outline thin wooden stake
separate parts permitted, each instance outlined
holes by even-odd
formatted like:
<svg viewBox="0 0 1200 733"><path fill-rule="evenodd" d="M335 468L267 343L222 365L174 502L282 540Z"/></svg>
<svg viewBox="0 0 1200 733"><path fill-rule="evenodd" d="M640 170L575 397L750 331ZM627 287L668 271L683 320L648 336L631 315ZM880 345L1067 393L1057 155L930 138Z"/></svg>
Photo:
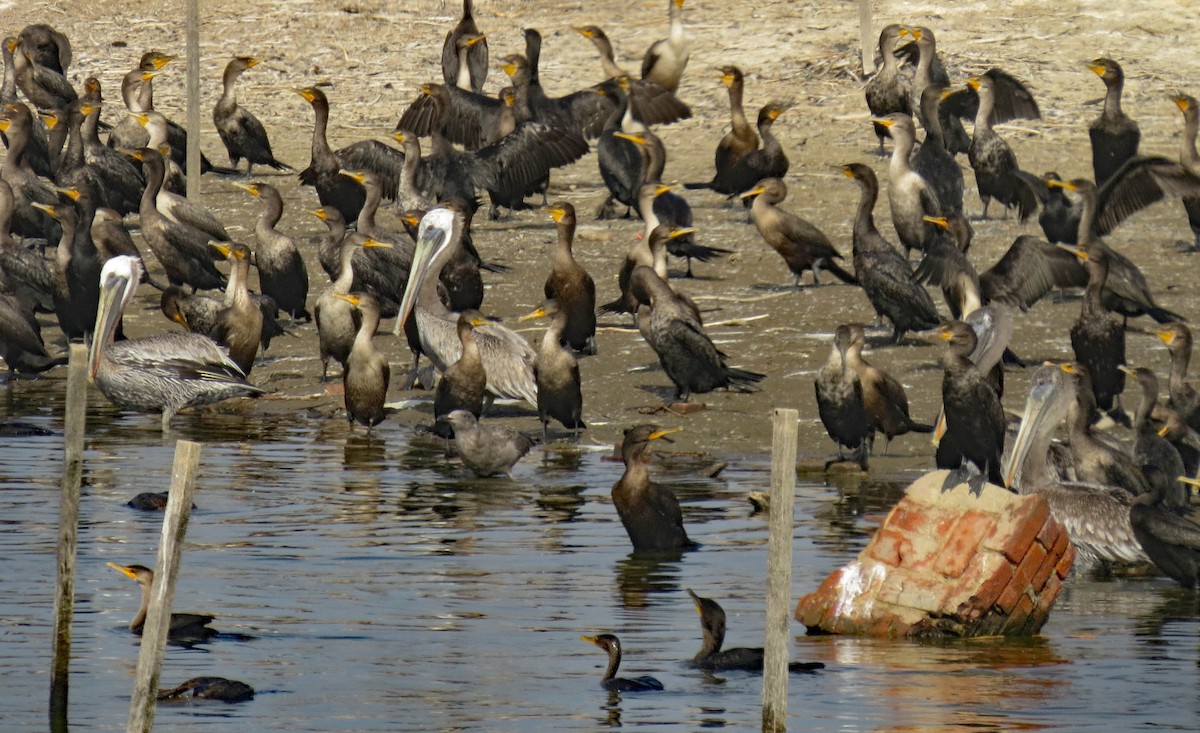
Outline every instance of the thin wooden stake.
<svg viewBox="0 0 1200 733"><path fill-rule="evenodd" d="M200 127L201 122L200 99L199 0L188 0L186 16L187 101L187 129L188 133L186 154L187 172L186 194L189 199L197 200L200 189L201 168Z"/></svg>
<svg viewBox="0 0 1200 733"><path fill-rule="evenodd" d="M173 595L182 553L183 541L186 531L193 499L195 480L201 452L201 444L182 440L177 442L170 489L162 530L148 612L141 640L134 691L132 697L127 733L150 733L153 726L158 681L169 630Z"/></svg>
<svg viewBox="0 0 1200 733"><path fill-rule="evenodd" d="M875 46L873 36L870 0L858 0L860 32L860 37L863 65L863 73L865 77L875 72L874 54Z"/></svg>
<svg viewBox="0 0 1200 733"><path fill-rule="evenodd" d="M61 484L58 550L57 585L54 606L55 631L53 642L49 714L51 731L64 733L68 728L69 675L73 610L77 537L86 414L88 348L81 344L71 344L64 412L64 454Z"/></svg>
<svg viewBox="0 0 1200 733"><path fill-rule="evenodd" d="M765 654L763 676L763 701L762 730L766 733L781 733L786 730L789 644L791 613L791 597L793 517L799 413L796 409L777 408L773 412L773 430L767 583Z"/></svg>

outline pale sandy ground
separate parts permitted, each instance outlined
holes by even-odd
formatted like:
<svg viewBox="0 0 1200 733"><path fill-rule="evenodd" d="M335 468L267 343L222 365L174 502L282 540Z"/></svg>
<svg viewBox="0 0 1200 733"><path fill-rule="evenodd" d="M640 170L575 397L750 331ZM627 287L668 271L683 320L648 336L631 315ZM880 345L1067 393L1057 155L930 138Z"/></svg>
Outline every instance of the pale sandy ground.
<svg viewBox="0 0 1200 733"><path fill-rule="evenodd" d="M1036 173L1055 168L1066 177L1091 174L1086 125L1098 112L1103 85L1082 63L1098 55L1111 55L1125 66L1127 110L1141 123L1144 152L1177 156L1181 118L1167 94L1190 86L1200 69L1193 45L1200 36L1200 19L1184 2L875 3L875 29L892 20L931 26L956 83L995 64L1030 84L1045 116L1003 128L1023 167ZM878 157L861 89L858 16L853 2L755 2L739 17L729 16L729 3L696 1L684 11L694 50L679 94L696 112L691 120L657 130L668 148L668 179L705 181L711 174L713 147L728 125L727 100L713 67L732 62L746 70L749 114L771 99L796 103L776 126L792 160L788 207L822 227L847 255L856 188L833 169L850 161L867 161L885 179L886 163ZM365 137L384 138L421 81L440 80L437 57L445 33L457 19L458 4L283 0L263 6L221 1L203 3L203 147L214 161L223 162L224 152L208 118L224 64L233 54L253 54L267 61L242 77L238 99L265 121L280 159L306 166L313 115L291 88L329 80L334 147ZM673 281L708 308L714 338L735 364L767 373L762 392L706 394L707 411L683 417L659 414L656 421L687 426L676 447L725 455L767 452L771 407L796 407L801 411L801 454L822 460L834 450L816 416L812 379L838 323L873 320L870 305L858 290L838 284L794 292L781 286L791 278L745 220L709 192L689 193L703 241L737 251L728 261L697 267L698 279ZM625 68L637 70L643 49L666 32L665 2L480 2L476 14L496 57L522 50L521 28L532 24L545 34L542 80L552 93L565 93L601 79L595 50L570 27L592 22L607 28ZM110 102L106 119L119 115L119 79L145 49L184 54L182 2L25 2L0 8L0 23L13 34L28 22L50 21L74 41L73 83L96 74ZM599 337L601 356L583 361L588 439L609 443L671 391L653 353L633 331L605 330ZM554 228L546 215L528 211L501 225L479 222L475 241L487 257L512 266L512 272L488 278L487 312L511 319L538 303ZM1142 266L1164 305L1193 317L1199 312L1190 288L1196 256L1176 253L1173 243L1190 235L1176 204L1141 214L1113 235L1110 241ZM595 275L602 300L613 296L619 259L640 222L594 222L590 213L603 194L593 154L556 175L552 196L573 201L582 212L576 255ZM275 411L311 407L333 414L341 400L320 395L314 327L300 326L297 337L278 340L252 376L290 400L251 403L246 409ZM873 349L868 358L898 375L907 384L916 416L932 420L940 402L940 345ZM1078 301L1038 304L1019 324L1013 347L1032 361L1070 356L1066 330L1078 314ZM251 244L255 207L229 183L209 176L203 183L202 199ZM1034 222L976 221L975 261L982 269L999 257L1018 233L1041 233ZM266 176L283 191L287 208L281 228L302 238L318 231L317 221L302 211L317 204L313 190L297 188L293 175ZM931 465L931 448L922 436L907 436L874 465L876 474L908 472ZM177 61L156 82L156 107L183 120L184 67ZM1166 372L1167 354L1152 337L1130 336L1129 359ZM150 333L172 327L154 311L135 307L131 333ZM407 347L388 335L379 339L397 373L409 362ZM1005 406L1018 411L1023 407L1025 376L1011 374ZM429 420L427 407L399 412L382 429ZM309 249L313 299L327 283ZM981 208L968 170L967 209L976 216ZM884 200L876 215L887 236L892 237ZM512 424L533 431L536 417L510 417ZM487 87L496 90L506 78L493 69ZM422 397L392 389L390 400ZM158 299L148 288L141 296L148 307Z"/></svg>

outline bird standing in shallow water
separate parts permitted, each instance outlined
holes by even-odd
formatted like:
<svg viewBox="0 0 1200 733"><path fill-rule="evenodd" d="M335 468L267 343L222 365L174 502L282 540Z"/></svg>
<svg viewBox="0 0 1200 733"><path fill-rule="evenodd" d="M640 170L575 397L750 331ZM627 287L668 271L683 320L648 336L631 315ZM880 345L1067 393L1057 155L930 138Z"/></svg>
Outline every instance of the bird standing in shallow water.
<svg viewBox="0 0 1200 733"><path fill-rule="evenodd" d="M458 454L463 463L479 477L486 477L501 474L511 477L511 469L533 446L533 441L522 433L507 427L480 423L469 411L459 409L442 416L438 416L438 420L448 422L453 429Z"/></svg>
<svg viewBox="0 0 1200 733"><path fill-rule="evenodd" d="M352 423L357 422L366 426L369 430L384 419L386 395L390 380L390 369L387 359L375 346L373 340L380 322L380 309L375 297L364 293L355 293L347 295L334 294L355 308L359 323L343 373L343 381L347 419Z"/></svg>
<svg viewBox="0 0 1200 733"><path fill-rule="evenodd" d="M651 442L683 429L662 429L655 425L637 425L625 431L621 451L626 470L611 491L613 502L636 552L667 552L696 547L684 529L681 509L678 500L670 490L650 480L646 467Z"/></svg>

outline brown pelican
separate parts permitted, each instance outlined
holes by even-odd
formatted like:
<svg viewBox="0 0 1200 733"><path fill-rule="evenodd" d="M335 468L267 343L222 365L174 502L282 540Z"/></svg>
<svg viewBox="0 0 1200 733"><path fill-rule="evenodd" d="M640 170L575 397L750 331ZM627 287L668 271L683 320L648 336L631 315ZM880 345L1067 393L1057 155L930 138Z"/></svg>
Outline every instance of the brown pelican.
<svg viewBox="0 0 1200 733"><path fill-rule="evenodd" d="M206 337L196 334L176 332L114 343L114 336L124 308L133 300L142 265L139 259L121 255L108 261L100 274L101 292L89 362L89 375L101 392L118 407L144 412L162 411L162 429L168 431L171 418L180 408L217 402L234 396L256 396L266 391L247 382L243 372L227 353Z"/></svg>
<svg viewBox="0 0 1200 733"><path fill-rule="evenodd" d="M460 246L463 222L462 213L446 207L438 207L427 213L421 221L409 284L405 291L397 322L397 332L411 313L416 320L422 349L440 373L460 358L461 346L457 333L457 316L442 303L437 292L440 272ZM524 338L499 323L488 323L475 329L475 337L480 347L489 392L501 398L523 399L536 407L536 383L532 366L536 353Z"/></svg>
<svg viewBox="0 0 1200 733"><path fill-rule="evenodd" d="M1123 489L1095 484L1063 481L1051 473L1048 463L1051 436L1076 403L1077 380L1060 366L1048 364L1034 371L1021 425L1004 466L1005 484L1022 494L1039 494L1049 502L1052 514L1065 528L1077 552L1076 567L1089 568L1104 562L1126 564L1147 561L1147 556L1134 534L1130 521L1131 495Z"/></svg>

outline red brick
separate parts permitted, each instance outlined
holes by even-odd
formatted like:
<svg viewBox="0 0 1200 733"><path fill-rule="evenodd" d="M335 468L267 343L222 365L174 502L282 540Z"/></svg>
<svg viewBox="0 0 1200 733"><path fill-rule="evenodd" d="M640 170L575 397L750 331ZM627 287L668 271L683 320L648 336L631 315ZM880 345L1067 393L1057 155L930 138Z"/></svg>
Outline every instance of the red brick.
<svg viewBox="0 0 1200 733"><path fill-rule="evenodd" d="M942 546L934 562L933 570L948 578L959 578L969 565L977 552L980 542L989 535L995 523L995 518L991 515L967 509L958 519L951 530L949 538Z"/></svg>
<svg viewBox="0 0 1200 733"><path fill-rule="evenodd" d="M991 608L1012 579L1014 567L998 553L980 553L976 558L976 562L961 579L959 587L960 592L966 592L978 599L978 607L985 610Z"/></svg>
<svg viewBox="0 0 1200 733"><path fill-rule="evenodd" d="M1014 582L1019 582L1027 588L1031 585L1033 579L1041 565L1048 555L1047 550L1038 543L1034 543L1019 564L1014 575Z"/></svg>
<svg viewBox="0 0 1200 733"><path fill-rule="evenodd" d="M944 606L948 592L946 587L939 581L928 576L917 576L908 579L901 589L896 600L897 605L920 610L926 613L940 614L946 611Z"/></svg>
<svg viewBox="0 0 1200 733"><path fill-rule="evenodd" d="M1017 563L1022 559L1035 540L1049 516L1049 506L1042 497L1028 496L1029 502L1024 502L1011 519L1011 530L1004 523L1000 523L996 530L1009 532L998 548L1011 562Z"/></svg>
<svg viewBox="0 0 1200 733"><path fill-rule="evenodd" d="M1058 578L1065 580L1069 574L1075 558L1075 549L1073 545L1069 545L1066 552L1064 552L1061 559L1055 569L1055 573Z"/></svg>
<svg viewBox="0 0 1200 733"><path fill-rule="evenodd" d="M1004 633L1011 634L1021 633L1033 620L1033 614L1035 609L1035 605L1031 598L1027 595L1021 595L1017 602L1013 611L1009 616L1004 626Z"/></svg>
<svg viewBox="0 0 1200 733"><path fill-rule="evenodd" d="M1051 516L1044 524L1036 539L1040 544L1048 550L1052 550L1058 541L1060 535L1064 534L1064 530Z"/></svg>
<svg viewBox="0 0 1200 733"><path fill-rule="evenodd" d="M1054 552L1054 546L1048 549L1044 558L1032 577L1030 581L1031 588L1037 593L1041 592L1047 580L1053 572L1061 557Z"/></svg>

